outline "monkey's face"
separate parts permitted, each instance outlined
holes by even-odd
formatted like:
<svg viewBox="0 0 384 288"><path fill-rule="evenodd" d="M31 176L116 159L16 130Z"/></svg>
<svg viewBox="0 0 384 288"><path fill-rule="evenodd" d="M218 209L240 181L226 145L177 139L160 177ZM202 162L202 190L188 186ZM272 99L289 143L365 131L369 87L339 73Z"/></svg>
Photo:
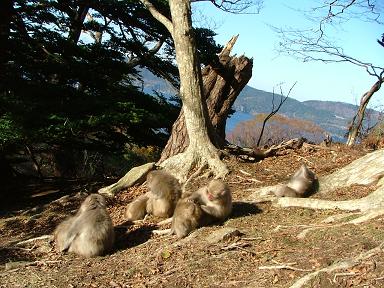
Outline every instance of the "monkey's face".
<svg viewBox="0 0 384 288"><path fill-rule="evenodd" d="M208 185L206 192L207 197L210 201L214 201L220 199L225 196L225 195L227 191L227 187L225 183L220 180L212 180Z"/></svg>

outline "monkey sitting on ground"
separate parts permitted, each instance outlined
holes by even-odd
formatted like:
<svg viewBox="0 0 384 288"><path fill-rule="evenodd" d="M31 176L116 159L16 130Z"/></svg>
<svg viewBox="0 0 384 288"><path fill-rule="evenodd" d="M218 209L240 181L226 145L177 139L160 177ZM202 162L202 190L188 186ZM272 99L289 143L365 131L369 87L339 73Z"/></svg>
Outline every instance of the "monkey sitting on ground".
<svg viewBox="0 0 384 288"><path fill-rule="evenodd" d="M196 191L189 196L179 200L176 206L172 220L171 229L159 230L155 230L152 232L159 235L168 234L175 234L178 238L182 238L188 235L192 231L199 227L207 225L218 220L223 220L228 217L232 210L232 199L231 192L227 184L220 180L212 180L208 185L201 188Z"/></svg>
<svg viewBox="0 0 384 288"><path fill-rule="evenodd" d="M148 193L145 194L138 197L130 203L127 206L125 214L126 220L130 221L134 221L143 219L145 217L146 213L147 202L149 198Z"/></svg>
<svg viewBox="0 0 384 288"><path fill-rule="evenodd" d="M173 176L167 172L160 170L148 172L147 179L147 186L149 190L147 203L146 206L146 211L147 213L157 217L167 218L172 216L177 202L181 196L181 187L177 179Z"/></svg>
<svg viewBox="0 0 384 288"><path fill-rule="evenodd" d="M205 222L203 222L206 216L199 204L194 202L187 198L179 200L176 206L172 220L171 229L169 230L169 234L175 234L178 238L182 238L188 235L192 231L204 225Z"/></svg>
<svg viewBox="0 0 384 288"><path fill-rule="evenodd" d="M216 220L223 220L228 217L232 210L232 197L231 192L228 185L224 181L217 179L213 179L208 185L203 187L199 189L191 195L187 197L190 201L194 201L201 205L201 209L207 214L211 216Z"/></svg>
<svg viewBox="0 0 384 288"><path fill-rule="evenodd" d="M108 252L113 248L114 240L114 228L110 217L106 209L106 200L101 194L90 194L83 202L75 215L69 218L58 225L54 232L54 237L57 250L72 252L87 257L92 257L102 255Z"/></svg>
<svg viewBox="0 0 384 288"><path fill-rule="evenodd" d="M310 170L304 163L295 173L290 179L287 184L278 187L274 194L279 197L295 197L297 198L302 197L306 197L315 192L317 185L318 181L315 173Z"/></svg>

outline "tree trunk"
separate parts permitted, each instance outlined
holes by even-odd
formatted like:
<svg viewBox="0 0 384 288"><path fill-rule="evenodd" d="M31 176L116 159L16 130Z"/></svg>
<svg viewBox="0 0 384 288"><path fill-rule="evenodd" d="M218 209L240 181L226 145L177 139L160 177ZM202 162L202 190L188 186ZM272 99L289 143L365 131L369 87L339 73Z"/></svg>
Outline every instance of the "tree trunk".
<svg viewBox="0 0 384 288"><path fill-rule="evenodd" d="M382 77L381 79L374 84L368 92L364 93L360 101L360 105L358 110L352 121L352 122L349 128L348 139L346 143L347 146L351 146L355 144L357 138L363 122L366 108L370 100L374 93L376 93L380 88L384 80Z"/></svg>
<svg viewBox="0 0 384 288"><path fill-rule="evenodd" d="M71 20L71 25L68 38L72 43L76 44L80 38L83 25L85 18L90 8L84 5L79 5L79 6L74 16Z"/></svg>
<svg viewBox="0 0 384 288"><path fill-rule="evenodd" d="M203 96L207 103L209 117L213 130L209 131L210 139L218 148L223 148L225 141L225 132L226 120L232 106L238 95L248 82L252 75L252 60L244 56L236 57L229 55L236 41L238 36L234 36L227 44L219 55L219 62L215 65L209 65L204 68L202 72L203 78ZM159 163L172 156L185 151L189 144L189 140L185 125L184 112L181 111L178 118L173 125L171 135L162 153Z"/></svg>

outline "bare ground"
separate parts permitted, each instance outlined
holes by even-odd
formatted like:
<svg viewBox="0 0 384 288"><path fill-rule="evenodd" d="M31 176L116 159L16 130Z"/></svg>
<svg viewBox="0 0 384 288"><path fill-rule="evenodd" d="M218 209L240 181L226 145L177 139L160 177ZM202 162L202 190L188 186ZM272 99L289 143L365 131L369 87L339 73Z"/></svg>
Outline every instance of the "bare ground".
<svg viewBox="0 0 384 288"><path fill-rule="evenodd" d="M384 220L380 217L363 224L327 227L309 232L303 239L297 237L308 225L319 224L326 218L346 212L274 207L271 203L252 204L240 202L251 194L254 188L275 184L286 180L304 162L320 176L329 174L367 153L363 148L347 148L343 146L333 146L332 150L320 148L316 149L304 148L297 150L288 150L280 156L268 158L258 163L241 162L235 158L225 159L232 171L227 180L232 190L235 203L231 217L222 224L201 228L181 242L170 236L153 236L150 231L157 228L155 224L159 219L150 218L141 224L131 225L124 223L123 217L126 204L138 195L146 191L145 187L134 187L121 193L109 203L108 208L114 221L117 238L115 251L109 256L86 259L75 255L58 253L47 239L37 240L18 246L17 242L50 233L64 217L76 211L84 195L79 195L51 203L39 209L10 212L0 219L0 287L288 287L301 277L344 259L356 256L377 246L384 241ZM384 255L382 251L346 270L338 270L331 273L321 273L304 287L384 287ZM370 193L375 187L354 186L334 191L330 194L311 196L337 200L360 198ZM238 229L242 235L228 237L220 241L211 241L211 235L230 227Z"/></svg>

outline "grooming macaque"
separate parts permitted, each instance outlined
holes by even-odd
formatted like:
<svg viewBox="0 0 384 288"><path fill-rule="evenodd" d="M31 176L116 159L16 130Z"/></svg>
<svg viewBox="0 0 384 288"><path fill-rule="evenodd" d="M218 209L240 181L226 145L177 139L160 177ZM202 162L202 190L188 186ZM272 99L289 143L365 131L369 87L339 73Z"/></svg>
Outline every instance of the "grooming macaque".
<svg viewBox="0 0 384 288"><path fill-rule="evenodd" d="M155 230L152 232L159 235L170 234L175 234L178 238L182 238L188 235L192 231L199 227L204 226L216 221L225 219L232 212L232 199L231 192L227 184L220 180L212 180L208 185L201 188L191 194L191 195L179 200L176 206L172 219L171 229L159 230Z"/></svg>
<svg viewBox="0 0 384 288"><path fill-rule="evenodd" d="M127 205L125 214L126 220L130 221L134 221L142 219L145 217L146 213L147 202L149 198L148 193L145 194L140 196Z"/></svg>
<svg viewBox="0 0 384 288"><path fill-rule="evenodd" d="M201 209L207 214L213 216L215 220L222 220L226 218L230 214L232 210L232 199L231 192L227 184L221 180L217 179L211 181L208 185L203 187L199 189L186 199L194 201L201 205Z"/></svg>
<svg viewBox="0 0 384 288"><path fill-rule="evenodd" d="M295 173L290 179L287 184L279 186L275 192L274 192L276 196L281 197L304 197L308 196L313 193L316 187L317 179L315 173L308 169L308 168L304 163Z"/></svg>
<svg viewBox="0 0 384 288"><path fill-rule="evenodd" d="M106 200L101 194L90 194L83 202L75 215L62 222L54 231L54 237L57 250L72 252L87 257L102 255L111 250L114 243L114 228L110 217L106 209Z"/></svg>
<svg viewBox="0 0 384 288"><path fill-rule="evenodd" d="M175 177L165 171L159 170L148 172L147 179L147 186L149 190L147 203L146 208L146 212L154 216L166 218L172 216L177 202L181 195L181 187L178 181Z"/></svg>

